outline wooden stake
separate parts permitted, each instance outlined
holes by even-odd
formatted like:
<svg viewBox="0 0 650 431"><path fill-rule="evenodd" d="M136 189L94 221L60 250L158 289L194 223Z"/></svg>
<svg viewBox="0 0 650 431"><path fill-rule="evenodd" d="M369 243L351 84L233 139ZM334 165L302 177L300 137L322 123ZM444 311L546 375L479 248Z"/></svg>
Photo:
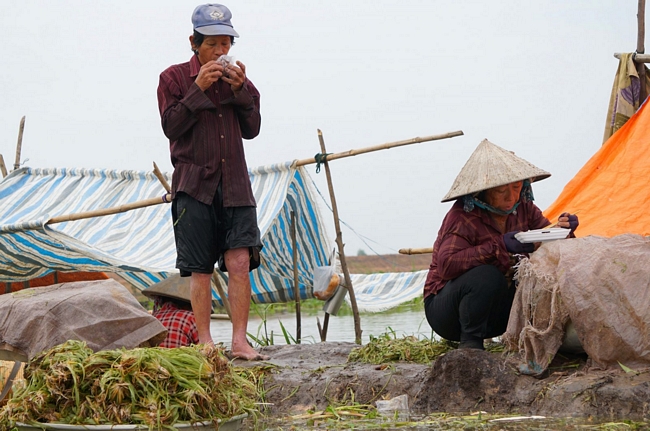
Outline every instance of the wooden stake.
<svg viewBox="0 0 650 431"><path fill-rule="evenodd" d="M293 261L294 283L294 294L296 309L296 334L297 332L296 340L297 344L301 344L301 309L300 294L298 276L297 253L296 224L294 212L292 210L291 215L291 230L293 253Z"/></svg>
<svg viewBox="0 0 650 431"><path fill-rule="evenodd" d="M22 141L25 122L25 116L23 116L20 122L18 140L16 150L16 156L14 166L14 170L19 169L20 165L20 160L22 145Z"/></svg>
<svg viewBox="0 0 650 431"><path fill-rule="evenodd" d="M162 173L159 169L155 162L153 162L154 169L153 171L154 175L158 178L161 183L166 191L169 193L171 192L171 188L166 179Z"/></svg>
<svg viewBox="0 0 650 431"><path fill-rule="evenodd" d="M338 247L341 264L346 284L350 298L354 321L355 329L355 342L361 345L362 337L362 331L360 325L360 319L353 286L350 277L345 257L344 248L340 226L338 213L330 171L327 158L323 163L326 173L328 185L331 201L336 232L336 242ZM326 150L322 133L318 128L318 135L322 154L326 154Z"/></svg>
<svg viewBox="0 0 650 431"><path fill-rule="evenodd" d="M638 25L638 33L636 54L644 54L645 23L645 0L638 0L638 11L637 15ZM636 65L640 83L640 100L642 104L647 96L645 63L637 62Z"/></svg>
<svg viewBox="0 0 650 431"><path fill-rule="evenodd" d="M316 317L316 320L318 332L321 338L321 342L323 342L324 341L322 337L322 328L319 317ZM327 313L326 314L327 316Z"/></svg>
<svg viewBox="0 0 650 431"><path fill-rule="evenodd" d="M387 143L375 146L367 147L359 149L354 149L339 153L331 154L327 155L327 160L330 161L341 158L349 157L370 152L402 146L431 141L444 139L463 135L463 131L455 131L443 134L428 136L422 138L418 137L406 140ZM315 157L312 158L297 160L292 164L295 166L301 166L316 163Z"/></svg>
<svg viewBox="0 0 650 431"><path fill-rule="evenodd" d="M321 342L325 342L326 341L327 333L329 318L329 313L326 312L324 316L324 326L321 326L321 324L319 319L317 316L317 325L321 341Z"/></svg>
<svg viewBox="0 0 650 431"><path fill-rule="evenodd" d="M230 320L232 321L232 316L229 301L226 295L222 284L222 280L215 267L213 271L212 280L215 285L220 296L222 300L223 305Z"/></svg>
<svg viewBox="0 0 650 431"><path fill-rule="evenodd" d="M8 173L7 172L5 163L2 154L0 154L0 172L2 173L3 177L3 178L7 176Z"/></svg>

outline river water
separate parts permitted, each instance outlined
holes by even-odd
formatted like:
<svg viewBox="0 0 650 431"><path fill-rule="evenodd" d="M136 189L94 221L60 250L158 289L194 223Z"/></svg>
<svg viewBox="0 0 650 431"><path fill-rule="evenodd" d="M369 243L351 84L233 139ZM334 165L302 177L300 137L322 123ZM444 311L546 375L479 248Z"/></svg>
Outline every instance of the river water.
<svg viewBox="0 0 650 431"><path fill-rule="evenodd" d="M413 335L419 338L430 338L432 334L423 311L411 311L377 313L360 315L360 325L362 332L362 343L366 344L369 340L371 335L376 336L389 332L400 338L406 335ZM248 324L248 332L258 339L271 341L274 345L286 344L281 325L283 326L289 335L290 344L294 344L293 339L297 338L297 326L295 313L276 313L268 316L264 319L259 316L251 314ZM338 341L355 342L355 329L353 315L344 315L336 316L330 315L327 331L327 341ZM301 314L301 343L316 343L320 341L317 318L323 326L324 320L324 311L317 314ZM230 321L226 320L212 319L211 324L211 333L215 342L220 342L229 347L232 333Z"/></svg>

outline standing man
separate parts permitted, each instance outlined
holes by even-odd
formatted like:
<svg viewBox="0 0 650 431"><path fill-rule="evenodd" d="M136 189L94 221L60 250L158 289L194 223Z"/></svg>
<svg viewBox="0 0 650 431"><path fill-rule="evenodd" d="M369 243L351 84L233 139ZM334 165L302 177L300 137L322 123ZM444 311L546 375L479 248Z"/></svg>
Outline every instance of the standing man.
<svg viewBox="0 0 650 431"><path fill-rule="evenodd" d="M157 93L163 131L170 141L171 162L174 167L172 182L172 214L177 252L176 266L182 276L190 276L191 305L196 319L200 343L214 343L210 334L211 294L210 283L215 264L219 262L220 270L228 272L228 297L231 307L233 331L231 348L233 357L249 360L265 359L248 344L246 334L251 294L249 271L259 267L259 252L262 246L257 222L256 205L248 174L242 139L253 139L259 134L261 119L259 107L259 92L247 77L245 65L241 62L231 63L228 54L238 34L231 23L232 14L226 6L217 3L197 6L192 15L194 33L189 38L193 55L189 62L171 66L161 74Z"/></svg>

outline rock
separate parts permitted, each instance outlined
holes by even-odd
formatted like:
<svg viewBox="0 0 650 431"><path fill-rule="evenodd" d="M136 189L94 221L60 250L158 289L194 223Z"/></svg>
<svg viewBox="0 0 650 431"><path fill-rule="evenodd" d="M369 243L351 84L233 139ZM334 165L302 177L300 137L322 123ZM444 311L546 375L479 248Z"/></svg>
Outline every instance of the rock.
<svg viewBox="0 0 650 431"><path fill-rule="evenodd" d="M491 412L500 411L510 411L513 405L512 394L516 384L517 376L514 371L508 367L500 356L482 350L472 349L457 349L439 357L433 364L412 407L417 411L422 412L445 411L458 412L480 410Z"/></svg>

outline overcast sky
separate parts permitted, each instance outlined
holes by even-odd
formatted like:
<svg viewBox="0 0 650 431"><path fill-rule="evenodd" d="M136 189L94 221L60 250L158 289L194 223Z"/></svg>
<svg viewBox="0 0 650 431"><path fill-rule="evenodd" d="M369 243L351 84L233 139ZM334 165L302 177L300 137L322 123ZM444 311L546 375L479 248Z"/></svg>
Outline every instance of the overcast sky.
<svg viewBox="0 0 650 431"><path fill-rule="evenodd" d="M320 151L316 129L322 129L328 152L339 152L417 137L462 130L465 136L376 152L330 162L347 255L356 255L360 249L385 255L401 248L431 247L449 203L440 203L462 166L484 137L553 174L534 186L537 203L543 210L554 201L564 186L601 145L610 93L618 64L614 52L634 52L637 38L637 0L441 1L437 0L367 1L232 0L225 4L232 10L234 28L241 34L230 53L247 65L247 74L261 93L262 130L258 138L244 143L249 167L312 157ZM13 168L20 117L27 116L21 158L29 167L77 167L151 171L153 161L164 171L172 173L168 143L161 130L156 95L159 73L169 66L190 59L191 13L198 2L182 0L10 1L2 1L0 19L0 151L9 169ZM329 204L325 173L306 168ZM332 216L321 199L324 218L334 239Z"/></svg>

